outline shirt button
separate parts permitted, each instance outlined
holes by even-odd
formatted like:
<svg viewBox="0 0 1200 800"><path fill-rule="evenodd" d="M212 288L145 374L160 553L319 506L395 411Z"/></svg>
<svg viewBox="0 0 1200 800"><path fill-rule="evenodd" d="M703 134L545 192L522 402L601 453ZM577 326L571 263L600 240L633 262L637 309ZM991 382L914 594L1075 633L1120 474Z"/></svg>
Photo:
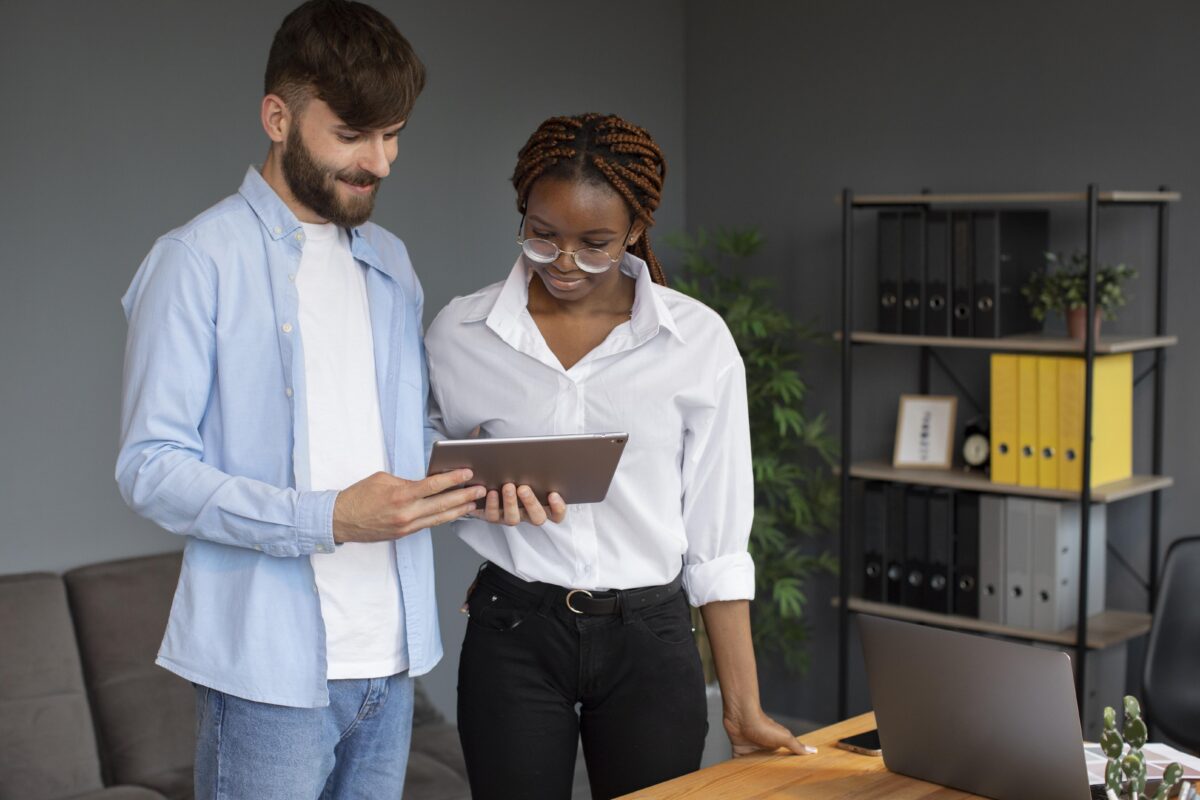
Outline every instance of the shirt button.
<svg viewBox="0 0 1200 800"><path fill-rule="evenodd" d="M285 395L289 398L293 396L293 390L290 386L285 389Z"/></svg>
<svg viewBox="0 0 1200 800"><path fill-rule="evenodd" d="M289 281L290 281L294 282L296 279L296 275L293 273L288 275Z"/></svg>
<svg viewBox="0 0 1200 800"><path fill-rule="evenodd" d="M302 232L298 232L295 234L295 238L299 241L303 241L304 237L303 233Z"/></svg>
<svg viewBox="0 0 1200 800"><path fill-rule="evenodd" d="M273 230L275 234L279 234L282 232L282 228L279 226L275 226Z"/></svg>
<svg viewBox="0 0 1200 800"><path fill-rule="evenodd" d="M281 328L284 333L291 333L293 329L293 325L290 322L282 324Z"/></svg>
<svg viewBox="0 0 1200 800"><path fill-rule="evenodd" d="M318 586L314 583L312 586L312 592L315 594L319 594Z"/></svg>

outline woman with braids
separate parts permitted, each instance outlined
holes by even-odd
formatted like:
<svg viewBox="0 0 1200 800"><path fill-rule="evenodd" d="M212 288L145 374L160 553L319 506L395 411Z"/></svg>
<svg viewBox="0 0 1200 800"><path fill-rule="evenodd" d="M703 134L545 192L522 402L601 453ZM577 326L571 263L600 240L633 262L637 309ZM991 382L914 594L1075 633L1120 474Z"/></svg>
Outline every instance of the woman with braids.
<svg viewBox="0 0 1200 800"><path fill-rule="evenodd" d="M569 798L580 737L594 797L611 798L698 769L707 728L704 678L692 631L689 604L700 607L710 638L724 705L724 725L736 754L780 746L801 754L808 749L761 710L747 605L754 593L754 567L746 548L754 509L744 368L727 326L711 309L670 289L648 239L667 171L661 151L646 131L615 116L588 114L544 121L520 152L513 178L521 220L518 257L507 279L449 303L427 332L433 422L450 437L465 438L478 426L484 436L499 437L627 431L628 443L604 503L566 507L556 494L545 510L524 486L491 493L481 517L460 522L459 536L486 560L468 595L469 622L459 666L458 724L475 799Z"/></svg>

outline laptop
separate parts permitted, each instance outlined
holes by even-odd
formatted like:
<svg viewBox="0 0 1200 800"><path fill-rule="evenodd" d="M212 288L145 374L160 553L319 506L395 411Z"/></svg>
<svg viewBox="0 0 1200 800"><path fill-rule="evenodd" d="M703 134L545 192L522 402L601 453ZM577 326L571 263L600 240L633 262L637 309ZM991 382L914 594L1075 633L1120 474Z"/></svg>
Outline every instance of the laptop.
<svg viewBox="0 0 1200 800"><path fill-rule="evenodd" d="M998 800L1089 800L1092 796L1085 761L1072 667L1067 654L978 636L861 614L858 619L872 705L875 712L884 763L888 770Z"/></svg>

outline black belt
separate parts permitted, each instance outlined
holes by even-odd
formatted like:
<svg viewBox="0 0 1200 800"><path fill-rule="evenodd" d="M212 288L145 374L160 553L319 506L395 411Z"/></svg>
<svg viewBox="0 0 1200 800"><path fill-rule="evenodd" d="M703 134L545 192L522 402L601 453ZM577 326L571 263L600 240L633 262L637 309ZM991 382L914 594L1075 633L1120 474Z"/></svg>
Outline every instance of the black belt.
<svg viewBox="0 0 1200 800"><path fill-rule="evenodd" d="M489 562L481 567L478 578L483 584L495 583L495 588L512 590L535 600L549 600L551 605L561 601L571 611L577 614L598 615L612 615L620 613L624 610L635 611L657 605L672 599L682 590L682 572L666 585L620 590L596 591L566 588L549 583L525 581Z"/></svg>

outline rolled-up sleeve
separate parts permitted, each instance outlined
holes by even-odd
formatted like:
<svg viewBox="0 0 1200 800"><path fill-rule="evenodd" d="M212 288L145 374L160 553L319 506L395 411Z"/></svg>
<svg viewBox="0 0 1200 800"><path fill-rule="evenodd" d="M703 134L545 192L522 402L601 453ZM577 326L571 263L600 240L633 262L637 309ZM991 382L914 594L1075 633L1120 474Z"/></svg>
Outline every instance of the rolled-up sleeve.
<svg viewBox="0 0 1200 800"><path fill-rule="evenodd" d="M744 364L737 358L720 372L715 380L712 405L698 412L689 422L685 435L682 474L683 495L682 502L683 517L688 543L684 567L684 583L691 605L701 606L714 601L753 599L755 590L754 563L747 549L754 511L754 490Z"/></svg>
<svg viewBox="0 0 1200 800"><path fill-rule="evenodd" d="M122 496L132 509L171 532L254 549L276 556L296 556L333 550L332 516L336 492L303 492L224 472L204 462L204 446L200 428L216 377L216 277L211 265L180 239L164 238L155 244L122 302L129 322L123 380L121 441L115 473Z"/></svg>

